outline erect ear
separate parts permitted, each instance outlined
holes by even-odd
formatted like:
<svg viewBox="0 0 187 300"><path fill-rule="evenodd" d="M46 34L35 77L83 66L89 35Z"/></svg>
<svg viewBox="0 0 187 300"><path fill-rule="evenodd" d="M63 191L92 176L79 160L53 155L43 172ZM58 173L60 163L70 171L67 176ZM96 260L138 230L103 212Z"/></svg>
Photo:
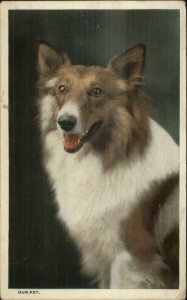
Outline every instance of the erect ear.
<svg viewBox="0 0 187 300"><path fill-rule="evenodd" d="M112 68L114 72L115 72L119 75L126 80L130 81L134 86L142 84L141 83L141 77L144 69L145 57L145 51L146 53L145 47L143 44L139 44L130 49L116 57L109 63L109 68Z"/></svg>
<svg viewBox="0 0 187 300"><path fill-rule="evenodd" d="M50 47L46 44L42 42L38 44L38 69L39 73L43 75L47 75L51 73L53 73L62 65L68 66L71 65L70 59L66 53L60 53L62 54L57 53L54 49Z"/></svg>

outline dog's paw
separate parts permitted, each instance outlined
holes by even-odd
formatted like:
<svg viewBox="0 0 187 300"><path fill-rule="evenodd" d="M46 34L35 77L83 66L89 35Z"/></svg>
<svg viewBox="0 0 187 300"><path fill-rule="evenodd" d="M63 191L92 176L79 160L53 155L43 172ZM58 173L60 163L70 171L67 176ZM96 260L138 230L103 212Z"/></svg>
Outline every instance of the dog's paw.
<svg viewBox="0 0 187 300"><path fill-rule="evenodd" d="M111 273L110 288L119 288L117 289L124 288L128 289L133 288L138 288L138 284L140 280L139 276L137 279L137 274L132 269L132 259L129 253L125 251L124 251L119 254L116 257L112 265L111 269Z"/></svg>
<svg viewBox="0 0 187 300"><path fill-rule="evenodd" d="M146 263L142 264L142 263L134 259L126 250L117 255L112 265L111 272L110 288L127 289L159 289L164 288L164 284L161 277L154 275L155 265L157 269L158 261L158 257L155 257L154 261L150 263Z"/></svg>

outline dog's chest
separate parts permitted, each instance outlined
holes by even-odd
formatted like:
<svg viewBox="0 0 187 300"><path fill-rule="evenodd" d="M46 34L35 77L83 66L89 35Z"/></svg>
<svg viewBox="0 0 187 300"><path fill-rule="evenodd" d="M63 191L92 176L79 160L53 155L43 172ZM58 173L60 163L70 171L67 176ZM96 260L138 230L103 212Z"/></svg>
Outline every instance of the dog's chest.
<svg viewBox="0 0 187 300"><path fill-rule="evenodd" d="M111 235L113 235L119 225L120 219L128 213L130 204L128 199L133 199L134 189L131 188L130 181L125 175L123 168L121 167L113 171L104 172L102 166L100 159L92 153L90 153L82 158L81 155L71 154L64 153L63 146L58 143L53 135L49 136L47 142L48 157L46 166L52 181L59 208L59 217L64 220L72 233L78 234L78 230L80 227L82 231L93 231L100 232L102 228L103 235L108 232L110 226ZM115 220L113 225L111 220Z"/></svg>
<svg viewBox="0 0 187 300"><path fill-rule="evenodd" d="M120 183L121 174L108 173L103 173L102 165L97 157L92 154L88 155L81 159L79 156L64 153L63 148L56 146L49 149L47 164L47 169L52 181L59 208L58 215L60 219L64 221L74 239L82 252L84 252L83 261L84 268L90 272L96 273L100 264L107 263L111 261L122 246L119 236L119 232L120 220L125 216L128 211L125 207L124 191L123 187Z"/></svg>
<svg viewBox="0 0 187 300"><path fill-rule="evenodd" d="M119 207L119 205L124 205L124 192L122 184L120 184L120 174L108 173L104 173L101 164L98 159L98 158L93 155L89 155L79 161L76 156L65 154L66 158L63 162L63 166L58 170L57 175L54 181L54 185L56 196L60 209L59 214L70 227L91 223L94 219L103 219L106 214L106 210L109 213Z"/></svg>
<svg viewBox="0 0 187 300"><path fill-rule="evenodd" d="M56 187L56 197L60 207L58 215L64 220L72 236L75 240L82 253L82 264L85 272L96 274L101 267L101 266L106 266L111 263L115 256L123 247L119 234L120 228L120 221L125 217L127 210L125 208L123 187L116 190L115 185L117 179L111 178L112 174L104 174L100 164L98 163L97 159L92 156L89 156L81 161L74 160L69 161L69 157L64 163L64 169L61 176L61 180L57 180Z"/></svg>

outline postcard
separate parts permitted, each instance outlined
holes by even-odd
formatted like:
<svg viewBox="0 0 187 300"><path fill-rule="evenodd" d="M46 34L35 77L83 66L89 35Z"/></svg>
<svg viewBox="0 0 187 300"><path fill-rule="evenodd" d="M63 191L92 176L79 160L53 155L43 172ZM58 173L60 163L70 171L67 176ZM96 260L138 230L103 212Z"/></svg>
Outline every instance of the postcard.
<svg viewBox="0 0 187 300"><path fill-rule="evenodd" d="M1 299L181 299L185 299L186 281L186 128L186 28L185 2L181 1L3 1L1 5Z"/></svg>

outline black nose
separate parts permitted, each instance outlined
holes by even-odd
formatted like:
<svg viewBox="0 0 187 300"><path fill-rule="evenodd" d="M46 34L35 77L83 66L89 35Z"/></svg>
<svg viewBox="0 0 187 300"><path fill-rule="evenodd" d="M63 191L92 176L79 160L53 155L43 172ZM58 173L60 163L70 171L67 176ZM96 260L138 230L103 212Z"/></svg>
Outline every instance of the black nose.
<svg viewBox="0 0 187 300"><path fill-rule="evenodd" d="M58 119L58 123L63 130L65 131L69 131L73 129L76 124L77 120L74 116L70 115L66 116L60 116Z"/></svg>

